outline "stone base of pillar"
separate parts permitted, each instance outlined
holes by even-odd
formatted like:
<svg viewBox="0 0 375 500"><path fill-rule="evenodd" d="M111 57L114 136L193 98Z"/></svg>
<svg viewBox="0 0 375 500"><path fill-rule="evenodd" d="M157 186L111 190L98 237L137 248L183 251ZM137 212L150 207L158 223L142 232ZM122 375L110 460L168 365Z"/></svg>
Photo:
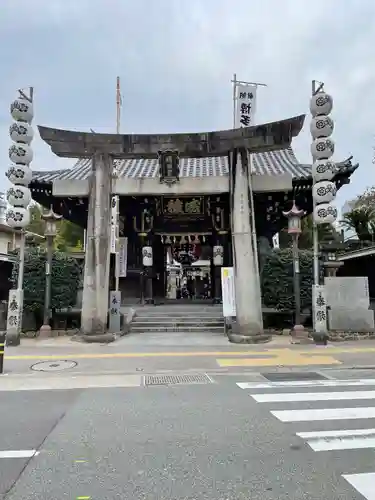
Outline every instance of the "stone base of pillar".
<svg viewBox="0 0 375 500"><path fill-rule="evenodd" d="M53 337L52 336L52 332L51 327L48 323L48 325L42 325L39 331L39 337L40 339Z"/></svg>
<svg viewBox="0 0 375 500"><path fill-rule="evenodd" d="M20 333L16 331L7 331L6 338L6 346L10 347L11 346L18 346L21 344L21 340Z"/></svg>
<svg viewBox="0 0 375 500"><path fill-rule="evenodd" d="M291 343L294 344L309 344L313 343L313 340L309 338L309 332L302 326L304 325L295 325L291 331Z"/></svg>
<svg viewBox="0 0 375 500"><path fill-rule="evenodd" d="M252 334L248 335L232 333L228 333L228 338L231 343L244 344L251 344L266 343L272 340L272 336L273 335L264 333L260 334Z"/></svg>
<svg viewBox="0 0 375 500"><path fill-rule="evenodd" d="M251 325L239 325L233 322L232 328L228 333L228 338L230 342L234 343L245 344L243 343L250 344L264 343L268 342L272 339L272 335L263 331L264 330L260 331Z"/></svg>
<svg viewBox="0 0 375 500"><path fill-rule="evenodd" d="M313 332L312 337L313 335L313 337L312 341L317 345L327 345L328 343L328 333L321 333Z"/></svg>

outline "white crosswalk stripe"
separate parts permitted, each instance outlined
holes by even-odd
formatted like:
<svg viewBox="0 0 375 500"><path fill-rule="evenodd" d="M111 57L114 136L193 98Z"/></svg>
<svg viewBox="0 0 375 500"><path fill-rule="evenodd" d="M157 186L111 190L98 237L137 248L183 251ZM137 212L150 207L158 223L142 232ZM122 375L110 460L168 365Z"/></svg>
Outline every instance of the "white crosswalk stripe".
<svg viewBox="0 0 375 500"><path fill-rule="evenodd" d="M367 474L362 474L342 475L361 495L368 500L375 500L375 487L374 489L375 481L375 473L365 473Z"/></svg>
<svg viewBox="0 0 375 500"><path fill-rule="evenodd" d="M371 390L371 386L375 386L375 379L364 379L352 380L317 380L274 382L240 382L236 384L240 389L248 390L252 399L258 403L266 405L272 415L284 423L315 424L315 427L329 422L337 428L333 430L321 430L301 432L295 432L296 436L304 440L314 452L375 449L375 390ZM353 474L343 474L343 478L367 500L375 500L375 472L366 472ZM361 420L356 429L344 429L346 421L352 421ZM299 403L309 403L309 408L304 407L298 408ZM360 427L367 421L372 424L365 428ZM316 402L319 408L310 408ZM334 408L336 402L340 407Z"/></svg>

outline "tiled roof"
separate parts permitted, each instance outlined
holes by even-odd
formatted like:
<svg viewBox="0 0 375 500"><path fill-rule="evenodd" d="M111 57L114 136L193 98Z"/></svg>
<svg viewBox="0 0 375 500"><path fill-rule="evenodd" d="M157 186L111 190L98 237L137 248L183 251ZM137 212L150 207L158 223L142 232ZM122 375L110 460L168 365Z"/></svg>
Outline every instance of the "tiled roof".
<svg viewBox="0 0 375 500"><path fill-rule="evenodd" d="M283 150L260 153L253 154L253 164L256 175L279 175L287 173L291 174L293 178L298 179L307 178L311 176L311 166L300 164L294 154L292 148ZM228 157L222 157L194 158L180 158L180 177L189 177L224 176L228 175ZM91 159L80 159L71 169L67 169L54 171L33 171L33 182L50 183L55 180L81 180L89 178L91 167ZM155 178L158 174L158 159L126 159L124 160L115 160L117 165L119 178Z"/></svg>

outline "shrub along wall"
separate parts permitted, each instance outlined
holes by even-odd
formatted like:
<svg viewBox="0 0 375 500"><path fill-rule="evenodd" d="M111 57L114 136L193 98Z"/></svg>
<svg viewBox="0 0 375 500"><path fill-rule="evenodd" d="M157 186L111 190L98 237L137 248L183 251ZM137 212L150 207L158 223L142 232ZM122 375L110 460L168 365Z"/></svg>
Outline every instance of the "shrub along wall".
<svg viewBox="0 0 375 500"><path fill-rule="evenodd" d="M265 307L272 308L279 310L294 310L295 307L293 281L293 268L292 249L271 250L264 258L264 263L261 275L261 283L263 304ZM309 250L302 250L299 252L300 262L300 280L301 302L301 309L311 308L312 300L313 268L313 253Z"/></svg>
<svg viewBox="0 0 375 500"><path fill-rule="evenodd" d="M53 255L51 274L51 307L52 311L73 307L76 302L77 291L79 287L81 278L81 269L77 260L62 252L55 251ZM45 292L45 276L46 254L45 249L36 247L37 248L28 248L25 253L24 282L24 310L34 314L35 318L36 328L40 327L42 323L43 315ZM18 270L18 262L13 266L12 279L12 287L17 287Z"/></svg>

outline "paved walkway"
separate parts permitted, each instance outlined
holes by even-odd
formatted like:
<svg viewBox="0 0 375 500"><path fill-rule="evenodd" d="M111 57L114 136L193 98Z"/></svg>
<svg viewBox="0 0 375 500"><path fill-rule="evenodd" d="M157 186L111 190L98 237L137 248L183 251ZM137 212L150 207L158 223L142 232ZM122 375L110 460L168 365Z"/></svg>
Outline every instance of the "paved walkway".
<svg viewBox="0 0 375 500"><path fill-rule="evenodd" d="M165 341L158 344L147 341L147 334L143 344L136 345L126 344L126 337L119 342L103 345L74 342L65 337L45 340L24 340L21 346L6 348L4 366L4 371L11 374L28 373L32 370L46 368L39 363L48 365L46 371L59 371L63 363L70 373L89 373L93 374L98 372L135 374L140 372L149 373L172 371L221 371L230 372L241 370L255 370L261 367L269 367L356 366L362 367L374 365L375 343L370 341L331 344L327 346L305 345L291 345L288 337L277 337L270 343L259 345L241 345L226 343L222 345L209 345L195 344L181 345L173 335L160 333L160 337Z"/></svg>

